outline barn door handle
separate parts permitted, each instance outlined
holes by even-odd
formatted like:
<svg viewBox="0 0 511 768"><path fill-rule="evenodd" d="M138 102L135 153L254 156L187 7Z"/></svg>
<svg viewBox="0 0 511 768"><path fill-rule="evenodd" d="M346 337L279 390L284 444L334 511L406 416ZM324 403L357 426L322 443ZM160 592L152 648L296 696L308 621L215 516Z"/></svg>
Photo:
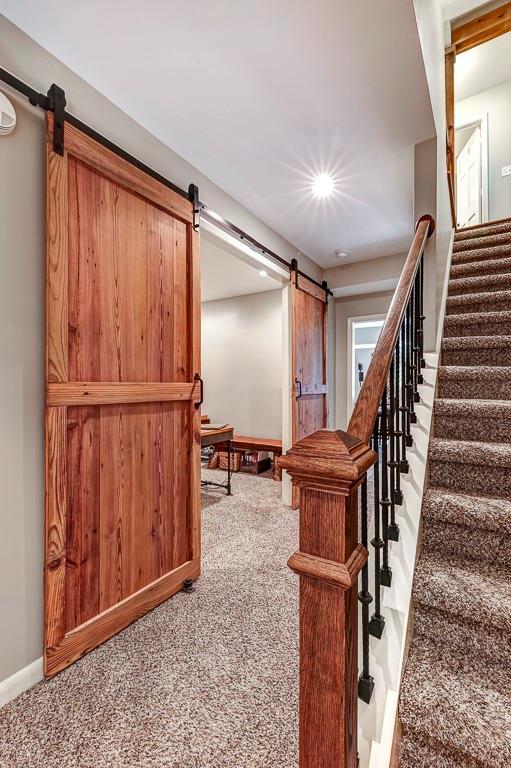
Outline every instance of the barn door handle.
<svg viewBox="0 0 511 768"><path fill-rule="evenodd" d="M296 397L296 399L300 399L302 396L302 382L297 378L295 378L295 382L298 386L298 394Z"/></svg>
<svg viewBox="0 0 511 768"><path fill-rule="evenodd" d="M194 380L200 382L200 401L195 403L195 407L196 409L200 408L203 403L204 399L204 384L202 379L199 373L195 373Z"/></svg>

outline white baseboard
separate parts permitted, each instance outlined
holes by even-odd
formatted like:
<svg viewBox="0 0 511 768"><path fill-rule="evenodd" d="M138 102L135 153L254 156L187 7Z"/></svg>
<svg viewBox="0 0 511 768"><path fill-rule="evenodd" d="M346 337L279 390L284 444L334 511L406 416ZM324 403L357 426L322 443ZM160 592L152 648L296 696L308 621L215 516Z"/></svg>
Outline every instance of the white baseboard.
<svg viewBox="0 0 511 768"><path fill-rule="evenodd" d="M8 678L0 682L0 708L2 707L22 693L32 687L43 679L43 660L42 657L35 661L20 670Z"/></svg>

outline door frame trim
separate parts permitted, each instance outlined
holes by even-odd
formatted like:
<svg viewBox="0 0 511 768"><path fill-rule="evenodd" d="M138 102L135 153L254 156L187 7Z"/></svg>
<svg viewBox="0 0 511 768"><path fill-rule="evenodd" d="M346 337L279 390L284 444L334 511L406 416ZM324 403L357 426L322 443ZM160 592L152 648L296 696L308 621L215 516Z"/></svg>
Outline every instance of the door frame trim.
<svg viewBox="0 0 511 768"><path fill-rule="evenodd" d="M455 116L455 79L454 75L456 55L505 34L511 30L511 2L507 2L498 8L476 17L457 27L451 27L451 44L445 48L445 84L446 116L446 154L447 174L452 183L454 198L454 208L455 220L453 224L457 230L456 179Z"/></svg>

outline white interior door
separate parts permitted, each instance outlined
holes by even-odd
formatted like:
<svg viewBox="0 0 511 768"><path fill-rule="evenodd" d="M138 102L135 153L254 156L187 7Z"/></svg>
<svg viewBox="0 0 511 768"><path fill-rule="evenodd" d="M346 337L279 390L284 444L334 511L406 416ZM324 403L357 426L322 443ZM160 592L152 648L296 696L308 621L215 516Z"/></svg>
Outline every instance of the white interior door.
<svg viewBox="0 0 511 768"><path fill-rule="evenodd" d="M457 211L458 227L466 227L481 224L481 129L478 125L457 157Z"/></svg>

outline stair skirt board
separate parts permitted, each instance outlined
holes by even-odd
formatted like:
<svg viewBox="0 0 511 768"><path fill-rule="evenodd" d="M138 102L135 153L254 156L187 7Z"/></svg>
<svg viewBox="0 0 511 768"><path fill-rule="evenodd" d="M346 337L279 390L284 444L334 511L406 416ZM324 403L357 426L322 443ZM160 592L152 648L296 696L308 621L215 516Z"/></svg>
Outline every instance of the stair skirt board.
<svg viewBox="0 0 511 768"><path fill-rule="evenodd" d="M399 710L401 731L400 768L508 768L511 764L511 690L506 677L511 661L511 220L455 233L434 414L434 437L430 440L428 461L429 485L422 504L423 533L422 552L415 572L412 598L415 611L413 637L401 687Z"/></svg>

